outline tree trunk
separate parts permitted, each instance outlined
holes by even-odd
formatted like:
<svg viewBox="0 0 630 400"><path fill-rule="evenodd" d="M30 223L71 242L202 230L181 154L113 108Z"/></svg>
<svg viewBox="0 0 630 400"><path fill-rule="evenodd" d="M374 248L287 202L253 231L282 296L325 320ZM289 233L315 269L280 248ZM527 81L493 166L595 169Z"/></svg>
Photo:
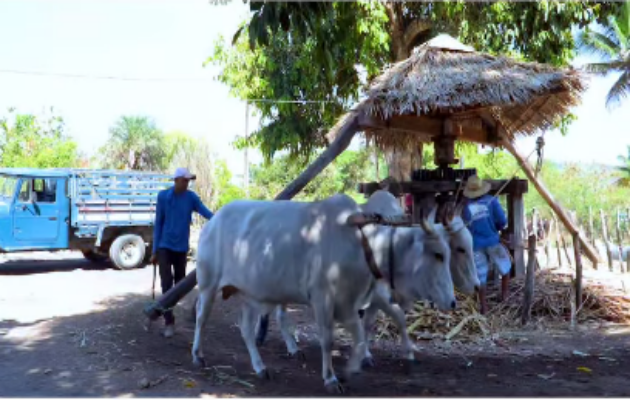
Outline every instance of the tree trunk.
<svg viewBox="0 0 630 400"><path fill-rule="evenodd" d="M558 217L565 227L572 235L577 234L583 249L587 256L595 266L597 264L598 260L597 254L581 234L560 205L555 200L551 194L546 188L541 180L536 177L534 172L525 158L520 153L509 139L504 137L503 142L504 147L513 155L529 179L543 198Z"/></svg>
<svg viewBox="0 0 630 400"><path fill-rule="evenodd" d="M392 61L395 62L403 61L409 57L409 43L406 43L403 9L403 4L399 2L387 2L385 6L388 14L390 25L391 51ZM404 181L409 180L413 162L415 158L415 149L407 149L398 151L386 151L384 155L388 166L390 176L398 181Z"/></svg>

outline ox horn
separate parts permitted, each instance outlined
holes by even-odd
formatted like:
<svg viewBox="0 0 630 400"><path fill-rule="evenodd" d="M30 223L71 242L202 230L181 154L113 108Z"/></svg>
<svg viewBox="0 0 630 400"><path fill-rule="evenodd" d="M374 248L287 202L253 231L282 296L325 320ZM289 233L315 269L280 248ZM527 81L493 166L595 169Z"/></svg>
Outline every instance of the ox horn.
<svg viewBox="0 0 630 400"><path fill-rule="evenodd" d="M432 234L434 233L434 229L425 217L424 212L421 207L420 212L420 225L423 230L428 234ZM434 217L435 213L435 209L437 208L433 207L435 208L431 211L430 216L432 213Z"/></svg>

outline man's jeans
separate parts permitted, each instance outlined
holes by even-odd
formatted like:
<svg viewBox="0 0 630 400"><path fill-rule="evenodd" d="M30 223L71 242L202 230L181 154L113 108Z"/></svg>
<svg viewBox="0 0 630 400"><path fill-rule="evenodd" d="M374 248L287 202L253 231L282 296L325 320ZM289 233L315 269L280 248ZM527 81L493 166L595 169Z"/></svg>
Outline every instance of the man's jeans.
<svg viewBox="0 0 630 400"><path fill-rule="evenodd" d="M187 252L176 252L168 249L160 248L157 253L162 292L164 294L185 277L187 264ZM173 325L175 321L172 309L164 313L164 317L166 325Z"/></svg>

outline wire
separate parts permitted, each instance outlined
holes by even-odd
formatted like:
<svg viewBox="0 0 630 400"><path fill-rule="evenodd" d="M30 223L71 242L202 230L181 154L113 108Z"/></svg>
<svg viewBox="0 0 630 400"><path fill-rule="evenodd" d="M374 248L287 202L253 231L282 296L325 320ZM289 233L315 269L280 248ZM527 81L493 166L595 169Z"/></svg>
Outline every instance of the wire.
<svg viewBox="0 0 630 400"><path fill-rule="evenodd" d="M6 69L0 69L0 73L41 76L48 76L64 78L84 79L105 80L135 81L160 82L164 82L189 81L193 82L206 81L212 81L209 79L187 78L149 78L127 77L107 76L61 73L56 73L37 71L26 71Z"/></svg>
<svg viewBox="0 0 630 400"><path fill-rule="evenodd" d="M94 75L59 73L36 71L26 71L6 69L0 69L0 73L25 75L58 77L62 78L79 79L109 80L128 81L151 82L210 82L210 79L190 78L149 78L129 77ZM334 101L320 100L284 100L262 99L247 99L246 102L253 103L298 104L320 104L335 103Z"/></svg>

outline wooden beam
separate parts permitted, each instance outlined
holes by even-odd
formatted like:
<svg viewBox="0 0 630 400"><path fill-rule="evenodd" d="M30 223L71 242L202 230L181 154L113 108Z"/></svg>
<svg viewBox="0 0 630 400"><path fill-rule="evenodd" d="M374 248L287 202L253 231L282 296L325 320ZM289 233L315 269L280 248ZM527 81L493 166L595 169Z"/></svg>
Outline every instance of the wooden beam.
<svg viewBox="0 0 630 400"><path fill-rule="evenodd" d="M437 118L425 116L416 116L412 115L394 116L386 120L381 119L377 117L361 114L359 117L359 130L364 129L371 129L396 130L418 134L433 137L443 135L444 124L448 121L452 124L452 131L458 140L464 140L484 144L492 144L488 141L489 136L486 130L487 124L483 124L481 118L474 118L469 120L453 118Z"/></svg>
<svg viewBox="0 0 630 400"><path fill-rule="evenodd" d="M558 217L565 227L572 235L577 233L583 249L587 256L594 265L599 261L595 251L580 233L576 226L572 222L561 206L557 203L551 194L544 185L541 179L537 178L533 170L525 158L517 149L513 143L508 139L503 136L502 145L513 155L528 178L532 182L539 193Z"/></svg>
<svg viewBox="0 0 630 400"><path fill-rule="evenodd" d="M352 112L345 115L331 130L328 136L335 138L328 148L301 174L282 191L275 198L275 200L288 200L292 198L329 165L339 155L347 148L358 130L358 120L356 112Z"/></svg>
<svg viewBox="0 0 630 400"><path fill-rule="evenodd" d="M400 185L404 193L421 194L441 193L450 192L456 192L459 184L454 181L413 181L409 182L401 182ZM512 179L503 189L501 194L519 193L523 194L528 192L528 180ZM359 183L356 190L369 196L370 195L381 188L377 182ZM508 180L487 180L491 185L490 195L495 195L505 184Z"/></svg>

